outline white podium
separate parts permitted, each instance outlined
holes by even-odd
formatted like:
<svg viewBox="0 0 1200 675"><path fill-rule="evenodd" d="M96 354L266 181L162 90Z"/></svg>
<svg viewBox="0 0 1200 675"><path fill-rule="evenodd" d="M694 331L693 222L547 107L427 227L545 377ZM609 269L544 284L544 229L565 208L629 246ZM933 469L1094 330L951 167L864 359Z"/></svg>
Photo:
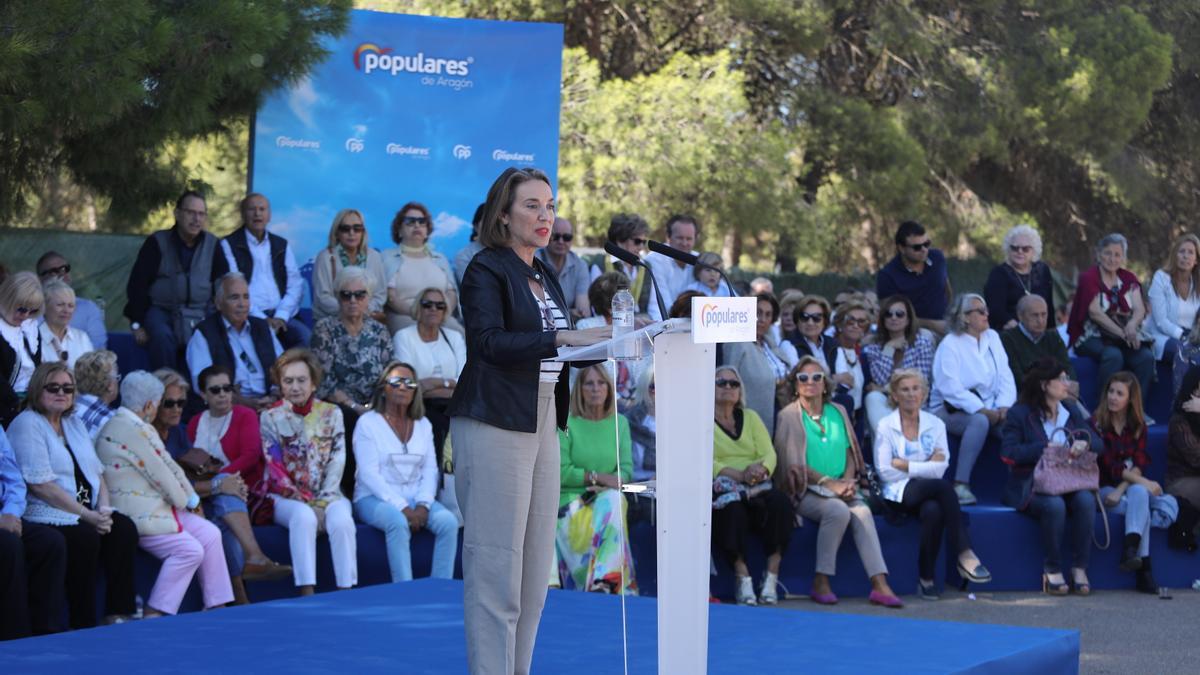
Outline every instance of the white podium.
<svg viewBox="0 0 1200 675"><path fill-rule="evenodd" d="M620 339L643 341L643 357L653 353L656 391L656 476L658 673L674 675L680 673L703 675L707 670L713 447L714 388L716 344L694 344L691 319L670 319L627 334ZM560 349L559 361L610 359L613 340L586 347Z"/></svg>

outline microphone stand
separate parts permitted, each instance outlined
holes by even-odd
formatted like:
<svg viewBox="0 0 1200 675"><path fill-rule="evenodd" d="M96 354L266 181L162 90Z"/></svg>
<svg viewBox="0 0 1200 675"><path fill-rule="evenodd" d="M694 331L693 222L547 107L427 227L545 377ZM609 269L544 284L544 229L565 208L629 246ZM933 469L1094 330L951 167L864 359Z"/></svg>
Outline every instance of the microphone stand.
<svg viewBox="0 0 1200 675"><path fill-rule="evenodd" d="M655 290L655 295L661 314L662 320L668 319L669 315L663 299L663 295L661 288L648 265L637 256L609 241L604 242L604 249L606 252L627 264L643 268L651 282Z"/></svg>

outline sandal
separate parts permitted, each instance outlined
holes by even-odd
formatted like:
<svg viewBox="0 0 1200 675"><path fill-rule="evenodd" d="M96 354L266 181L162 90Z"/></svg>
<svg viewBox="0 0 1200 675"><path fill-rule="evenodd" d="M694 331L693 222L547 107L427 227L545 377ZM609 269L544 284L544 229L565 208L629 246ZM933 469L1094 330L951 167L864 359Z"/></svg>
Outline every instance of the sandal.
<svg viewBox="0 0 1200 675"><path fill-rule="evenodd" d="M269 561L266 563L254 563L248 562L243 565L242 576L245 581L271 581L281 579L292 575L292 568L288 565L283 565L274 561Z"/></svg>
<svg viewBox="0 0 1200 675"><path fill-rule="evenodd" d="M1056 596L1064 596L1068 594L1069 590L1069 585L1064 581L1061 583L1052 583L1049 579L1049 575L1046 573L1043 574L1043 593Z"/></svg>
<svg viewBox="0 0 1200 675"><path fill-rule="evenodd" d="M1091 591L1090 583L1086 575L1086 571L1079 568L1072 568L1072 578L1073 592L1081 596L1086 596L1090 595Z"/></svg>

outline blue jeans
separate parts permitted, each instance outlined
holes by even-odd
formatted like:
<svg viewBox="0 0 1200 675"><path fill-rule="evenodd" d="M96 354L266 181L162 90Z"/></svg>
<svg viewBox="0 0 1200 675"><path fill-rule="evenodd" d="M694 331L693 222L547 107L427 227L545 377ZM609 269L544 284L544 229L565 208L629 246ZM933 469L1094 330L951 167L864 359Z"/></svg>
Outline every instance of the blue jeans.
<svg viewBox="0 0 1200 675"><path fill-rule="evenodd" d="M1178 503L1172 495L1153 496L1144 486L1135 484L1128 487L1117 506L1108 508L1108 512L1125 516L1125 534L1138 534L1140 538L1138 556L1144 558L1150 555L1150 527L1165 529L1172 525L1178 516ZM1100 492L1102 499L1114 491L1115 487L1103 487Z"/></svg>
<svg viewBox="0 0 1200 675"><path fill-rule="evenodd" d="M1051 574L1062 572L1062 544L1068 512L1071 518L1071 535L1073 567L1084 569L1088 566L1095 522L1096 500L1092 492L1083 490L1063 495L1050 495L1034 494L1025 513L1039 520L1043 548L1045 552L1044 571Z"/></svg>
<svg viewBox="0 0 1200 675"><path fill-rule="evenodd" d="M145 345L151 370L167 367L186 374L186 369L181 367L180 351L174 331L173 320L170 312L156 306L150 306L143 317L142 326L147 332L149 336L149 342Z"/></svg>
<svg viewBox="0 0 1200 675"><path fill-rule="evenodd" d="M232 512L249 513L244 501L235 496L224 494L216 494L202 500L202 504L206 517L216 525L221 533L226 562L231 577L241 577L245 563L245 555L242 546L224 520L225 515Z"/></svg>
<svg viewBox="0 0 1200 675"><path fill-rule="evenodd" d="M413 580L410 548L411 534L409 524L402 510L374 496L364 496L353 503L355 515L362 521L385 533L389 565L393 582ZM454 515L437 501L431 504L426 528L435 535L435 541L431 577L450 579L453 575L457 544L458 521Z"/></svg>
<svg viewBox="0 0 1200 675"><path fill-rule="evenodd" d="M1135 375L1141 387L1144 399L1148 395L1155 372L1155 363L1152 349L1148 347L1132 348L1107 344L1100 337L1093 337L1076 344L1075 349L1077 355L1091 358L1098 362L1098 388L1102 388L1112 375L1122 370L1129 370ZM1098 391L1095 400L1103 400L1103 391Z"/></svg>

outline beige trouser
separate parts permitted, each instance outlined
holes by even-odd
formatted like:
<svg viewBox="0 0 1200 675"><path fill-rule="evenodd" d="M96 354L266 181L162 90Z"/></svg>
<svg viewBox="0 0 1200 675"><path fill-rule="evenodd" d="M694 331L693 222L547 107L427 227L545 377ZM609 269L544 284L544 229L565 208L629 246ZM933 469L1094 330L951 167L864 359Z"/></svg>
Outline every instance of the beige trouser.
<svg viewBox="0 0 1200 675"><path fill-rule="evenodd" d="M530 669L535 639L547 592L547 571L553 563L555 534L560 487L560 452L557 434L553 383L542 383L539 390L536 433L507 431L466 417L452 417L450 430L455 451L455 473L458 498L465 524L463 553L464 609L468 662L470 673L527 674Z"/></svg>
<svg viewBox="0 0 1200 675"><path fill-rule="evenodd" d="M861 499L848 503L841 499L823 497L810 491L800 501L799 512L804 517L818 522L817 551L815 572L829 576L835 576L837 553L848 525L851 529L854 540L868 577L887 573L873 517L869 507Z"/></svg>

